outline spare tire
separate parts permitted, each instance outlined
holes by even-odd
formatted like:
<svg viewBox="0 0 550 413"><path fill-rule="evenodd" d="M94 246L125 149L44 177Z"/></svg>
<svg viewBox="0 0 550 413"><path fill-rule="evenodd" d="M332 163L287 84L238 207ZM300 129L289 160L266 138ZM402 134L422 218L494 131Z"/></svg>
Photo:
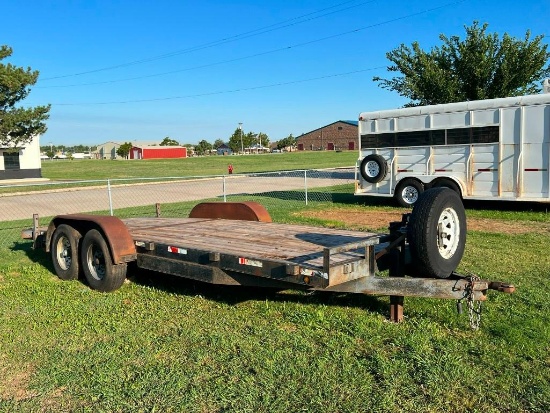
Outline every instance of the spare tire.
<svg viewBox="0 0 550 413"><path fill-rule="evenodd" d="M376 154L370 154L363 159L360 165L360 173L364 180L370 183L377 183L383 180L387 174L387 169L388 169L386 160L380 155Z"/></svg>
<svg viewBox="0 0 550 413"><path fill-rule="evenodd" d="M454 191L448 188L439 187L426 190L414 205L408 227L408 239L410 247L413 271L414 275L441 278L448 278L458 266L463 255L466 241L466 214L460 196Z"/></svg>

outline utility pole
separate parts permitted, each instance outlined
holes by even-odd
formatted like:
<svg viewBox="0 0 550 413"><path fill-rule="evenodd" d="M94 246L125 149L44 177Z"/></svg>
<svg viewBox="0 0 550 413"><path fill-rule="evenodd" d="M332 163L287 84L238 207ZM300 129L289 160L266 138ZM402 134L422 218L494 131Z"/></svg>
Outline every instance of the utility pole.
<svg viewBox="0 0 550 413"><path fill-rule="evenodd" d="M243 138L242 135L242 122L239 122L239 129L240 133L241 147L241 153L244 154Z"/></svg>

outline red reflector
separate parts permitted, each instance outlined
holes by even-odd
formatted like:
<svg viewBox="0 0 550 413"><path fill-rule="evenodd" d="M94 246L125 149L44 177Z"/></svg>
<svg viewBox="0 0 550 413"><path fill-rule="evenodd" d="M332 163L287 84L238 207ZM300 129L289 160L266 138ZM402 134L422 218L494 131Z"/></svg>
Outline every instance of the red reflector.
<svg viewBox="0 0 550 413"><path fill-rule="evenodd" d="M547 171L547 169L543 169L531 168L527 168L523 170L528 171Z"/></svg>

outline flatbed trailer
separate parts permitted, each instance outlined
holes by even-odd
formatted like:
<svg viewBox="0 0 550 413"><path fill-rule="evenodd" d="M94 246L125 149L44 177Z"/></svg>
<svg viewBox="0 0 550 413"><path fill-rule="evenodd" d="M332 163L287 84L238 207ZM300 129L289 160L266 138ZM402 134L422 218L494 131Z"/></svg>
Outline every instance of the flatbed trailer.
<svg viewBox="0 0 550 413"><path fill-rule="evenodd" d="M75 279L83 274L91 288L106 292L115 290L121 286L126 277L128 263L133 262L140 268L214 284L234 285L386 295L390 296L390 317L394 322L403 320L403 296L414 296L466 300L471 308L473 303L484 301L489 289L512 293L515 287L499 282L484 281L476 277L461 276L454 271L463 255L466 231L465 213L459 197L450 189L438 188L427 192L415 206L412 213L404 215L402 221L391 223L389 234L315 227L303 225L274 223L265 209L257 203L209 203L196 205L188 218L136 218L120 219L116 217L78 214L56 216L45 229L34 226L25 236L34 239L34 245L50 252L57 275L63 279ZM388 276L376 275L388 269Z"/></svg>

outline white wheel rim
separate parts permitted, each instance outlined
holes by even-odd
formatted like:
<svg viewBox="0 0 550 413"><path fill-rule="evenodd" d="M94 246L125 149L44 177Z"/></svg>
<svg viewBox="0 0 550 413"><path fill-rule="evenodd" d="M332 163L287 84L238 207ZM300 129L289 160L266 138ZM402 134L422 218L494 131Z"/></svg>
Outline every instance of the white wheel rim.
<svg viewBox="0 0 550 413"><path fill-rule="evenodd" d="M91 276L96 280L101 281L105 276L106 271L105 264L105 258L103 253L99 247L95 244L91 244L88 250L87 257L89 271Z"/></svg>
<svg viewBox="0 0 550 413"><path fill-rule="evenodd" d="M438 251L443 258L448 259L454 255L458 248L460 237L460 224L458 216L456 212L453 208L446 208L441 214L438 220L437 235Z"/></svg>
<svg viewBox="0 0 550 413"><path fill-rule="evenodd" d="M366 163L365 167L365 171L366 175L370 178L373 178L378 176L380 172L380 165L375 161L370 161Z"/></svg>
<svg viewBox="0 0 550 413"><path fill-rule="evenodd" d="M418 189L413 186L405 186L402 191L401 194L402 199L408 204L411 205L415 203L418 199L419 195L419 193Z"/></svg>
<svg viewBox="0 0 550 413"><path fill-rule="evenodd" d="M67 271L71 266L72 262L71 253L71 249L70 240L66 236L62 236L58 239L56 248L57 254L57 262L62 270Z"/></svg>

